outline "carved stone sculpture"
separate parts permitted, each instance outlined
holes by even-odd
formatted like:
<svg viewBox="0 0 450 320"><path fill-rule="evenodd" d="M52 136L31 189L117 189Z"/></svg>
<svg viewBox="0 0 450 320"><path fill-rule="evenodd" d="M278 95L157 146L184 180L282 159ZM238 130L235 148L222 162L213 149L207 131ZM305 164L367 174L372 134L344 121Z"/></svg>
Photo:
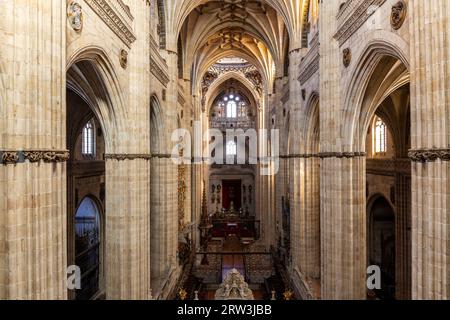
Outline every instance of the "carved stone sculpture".
<svg viewBox="0 0 450 320"><path fill-rule="evenodd" d="M401 28L406 18L407 14L407 4L402 0L398 2L392 7L391 18L391 24L394 30L397 30Z"/></svg>
<svg viewBox="0 0 450 320"><path fill-rule="evenodd" d="M68 16L69 22L73 30L77 32L81 32L83 28L83 13L82 8L80 4L76 2L73 2L69 5L68 10Z"/></svg>
<svg viewBox="0 0 450 320"><path fill-rule="evenodd" d="M217 291L216 290L215 300L254 300L253 292L249 288L248 284L245 281L243 276L235 269L232 269L228 274L226 278Z"/></svg>

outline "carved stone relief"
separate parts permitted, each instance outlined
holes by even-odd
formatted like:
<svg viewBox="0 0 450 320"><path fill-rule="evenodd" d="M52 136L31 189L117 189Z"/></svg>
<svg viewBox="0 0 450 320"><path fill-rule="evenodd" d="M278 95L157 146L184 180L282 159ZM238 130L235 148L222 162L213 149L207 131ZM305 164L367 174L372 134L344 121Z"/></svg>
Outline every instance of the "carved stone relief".
<svg viewBox="0 0 450 320"><path fill-rule="evenodd" d="M397 30L401 28L406 18L407 14L407 5L405 1L401 0L392 7L391 18L391 24L394 30Z"/></svg>
<svg viewBox="0 0 450 320"><path fill-rule="evenodd" d="M67 14L70 25L74 31L79 32L81 32L83 28L83 18L84 20L82 8L80 4L76 2L71 2L68 8L68 12Z"/></svg>

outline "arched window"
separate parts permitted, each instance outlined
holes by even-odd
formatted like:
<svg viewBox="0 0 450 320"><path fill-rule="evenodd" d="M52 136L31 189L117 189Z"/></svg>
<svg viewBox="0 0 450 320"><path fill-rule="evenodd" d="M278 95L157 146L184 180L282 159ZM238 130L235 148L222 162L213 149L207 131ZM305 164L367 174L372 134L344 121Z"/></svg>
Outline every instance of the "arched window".
<svg viewBox="0 0 450 320"><path fill-rule="evenodd" d="M95 155L96 142L95 139L94 121L90 120L85 126L83 129L82 136L82 152L83 156L94 157Z"/></svg>
<svg viewBox="0 0 450 320"><path fill-rule="evenodd" d="M88 300L95 296L99 291L100 267L100 234L101 230L100 213L94 200L88 197L82 201L75 215L75 260L76 264L81 270L81 289L76 291L76 296L77 300Z"/></svg>
<svg viewBox="0 0 450 320"><path fill-rule="evenodd" d="M382 120L382 119L378 117L377 116L375 120L374 131L374 146L375 150L374 150L376 154L386 153L387 151L387 130L386 125Z"/></svg>
<svg viewBox="0 0 450 320"><path fill-rule="evenodd" d="M237 146L235 142L234 141L230 141L227 143L226 152L227 156L236 156L237 154Z"/></svg>
<svg viewBox="0 0 450 320"><path fill-rule="evenodd" d="M237 104L235 100L230 100L227 104L227 118L236 118L237 116Z"/></svg>

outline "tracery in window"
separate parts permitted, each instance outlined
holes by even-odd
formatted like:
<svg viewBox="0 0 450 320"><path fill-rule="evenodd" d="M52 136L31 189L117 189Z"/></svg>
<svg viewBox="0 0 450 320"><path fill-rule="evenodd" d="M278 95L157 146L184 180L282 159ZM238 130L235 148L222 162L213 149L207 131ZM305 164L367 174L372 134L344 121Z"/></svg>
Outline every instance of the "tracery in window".
<svg viewBox="0 0 450 320"><path fill-rule="evenodd" d="M226 152L227 156L236 156L237 154L237 147L236 142L232 141L230 141L227 143Z"/></svg>
<svg viewBox="0 0 450 320"><path fill-rule="evenodd" d="M386 125L381 118L377 117L375 118L374 129L374 152L377 154L387 153L387 130Z"/></svg>
<svg viewBox="0 0 450 320"><path fill-rule="evenodd" d="M91 157L95 156L95 149L96 145L95 136L95 130L94 121L90 120L85 126L83 129L82 134L82 152L83 156L86 156Z"/></svg>

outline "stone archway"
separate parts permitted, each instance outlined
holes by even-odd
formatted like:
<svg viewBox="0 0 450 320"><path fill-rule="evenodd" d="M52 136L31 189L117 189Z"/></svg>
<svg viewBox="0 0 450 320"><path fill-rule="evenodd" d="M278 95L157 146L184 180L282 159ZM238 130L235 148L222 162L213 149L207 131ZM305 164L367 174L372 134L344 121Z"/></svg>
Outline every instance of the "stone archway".
<svg viewBox="0 0 450 320"><path fill-rule="evenodd" d="M67 79L67 88L79 97L95 117L104 138L104 150L102 156L104 172L104 180L100 187L105 200L105 260L104 264L105 286L104 290L106 299L147 299L150 293L150 275L148 254L150 250L150 241L148 229L150 219L147 208L149 207L149 156L145 154L129 154L128 144L126 139L129 135L125 124L128 120L128 114L124 110L124 94L113 63L103 49L96 47L87 47L79 51L68 60ZM122 190L137 190L135 181L139 181L139 190L142 190L142 196L136 197Z"/></svg>
<svg viewBox="0 0 450 320"><path fill-rule="evenodd" d="M395 218L395 274L397 285L394 292L390 295L384 294L386 298L410 299L411 238L410 231L411 185L411 164L408 158L408 145L410 122L409 115L409 73L408 66L403 62L406 56L397 50L397 46L384 42L372 42L361 56L345 99L344 122L341 131L342 136L347 138L344 144L345 150L341 157L349 159L350 178L348 182L350 186L355 187L349 194L357 219L353 221L355 228L351 240L354 244L354 251L366 255L368 249L366 245L367 229L367 216L359 213L366 211L366 198L380 190L380 185L390 186L390 190L384 190L383 194L395 202L396 213ZM375 116L381 117L386 123L386 134L390 135L392 152L372 152L369 138ZM365 282L364 277L363 260L357 259L359 268L358 275L358 283L361 294ZM400 101L390 98L401 90L405 91L408 99Z"/></svg>
<svg viewBox="0 0 450 320"><path fill-rule="evenodd" d="M80 267L83 275L97 273L95 277L88 281L86 276L82 280L82 291L68 291L69 299L93 299L104 297L105 291L105 266L104 259L105 243L103 239L105 234L104 230L105 218L104 212L101 208L106 207L105 162L104 158L105 148L104 134L99 122L89 105L76 93L69 89L66 94L67 104L67 145L71 156L67 163L67 262L68 266L76 265ZM79 236L77 232L77 211L86 197L95 198L97 208L102 212L101 225L101 234L102 242L95 243L99 248L90 248L88 251L97 250L97 257L86 258L85 250L79 250ZM86 259L98 260L98 266L86 267Z"/></svg>

